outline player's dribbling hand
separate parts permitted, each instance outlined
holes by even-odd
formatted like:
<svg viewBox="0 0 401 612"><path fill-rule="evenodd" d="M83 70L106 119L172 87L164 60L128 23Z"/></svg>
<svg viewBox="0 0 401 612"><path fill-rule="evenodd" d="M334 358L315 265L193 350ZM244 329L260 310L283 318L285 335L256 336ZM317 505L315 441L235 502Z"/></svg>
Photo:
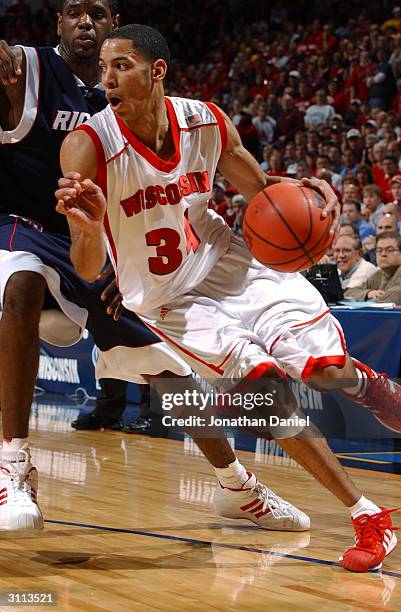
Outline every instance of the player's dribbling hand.
<svg viewBox="0 0 401 612"><path fill-rule="evenodd" d="M322 217L327 217L333 213L333 219L330 230L330 233L334 238L339 229L340 211L340 204L336 195L331 187L326 181L314 177L310 178L303 178L301 182L307 187L314 189L320 193L326 201L326 205L322 212Z"/></svg>
<svg viewBox="0 0 401 612"><path fill-rule="evenodd" d="M21 61L19 58L19 52L8 45L5 40L0 40L0 84L6 87L7 86L13 85L17 82L18 78L22 73L21 66Z"/></svg>
<svg viewBox="0 0 401 612"><path fill-rule="evenodd" d="M54 193L58 202L56 207L56 211L65 216L84 232L91 234L99 232L102 226L107 204L106 200L100 187L88 178L82 181L79 173L70 172L58 181L59 189Z"/></svg>

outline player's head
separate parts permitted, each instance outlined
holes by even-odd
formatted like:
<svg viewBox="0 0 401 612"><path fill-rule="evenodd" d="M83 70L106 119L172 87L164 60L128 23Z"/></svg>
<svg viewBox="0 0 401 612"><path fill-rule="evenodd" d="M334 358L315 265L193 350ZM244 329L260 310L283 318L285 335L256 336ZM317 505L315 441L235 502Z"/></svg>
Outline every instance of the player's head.
<svg viewBox="0 0 401 612"><path fill-rule="evenodd" d="M158 31L151 27L139 24L130 24L110 32L107 36L102 47L99 61L102 74L102 82L105 88L106 95L114 111L120 116L133 122L151 108L152 101L163 94L163 83L170 60L169 48L165 39Z"/></svg>
<svg viewBox="0 0 401 612"><path fill-rule="evenodd" d="M60 11L57 18L57 32L61 39L60 44L67 59L75 63L97 62L102 44L106 36L119 25L118 0L61 0Z"/></svg>

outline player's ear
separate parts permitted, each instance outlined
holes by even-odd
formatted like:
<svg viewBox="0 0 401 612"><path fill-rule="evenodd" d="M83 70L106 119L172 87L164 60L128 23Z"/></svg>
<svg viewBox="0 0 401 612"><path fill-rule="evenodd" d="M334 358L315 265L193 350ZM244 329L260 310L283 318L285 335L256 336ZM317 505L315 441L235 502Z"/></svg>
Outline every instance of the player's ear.
<svg viewBox="0 0 401 612"><path fill-rule="evenodd" d="M155 81L161 81L165 78L167 71L167 66L166 62L162 59L157 59L152 65L152 76Z"/></svg>
<svg viewBox="0 0 401 612"><path fill-rule="evenodd" d="M120 25L120 15L118 14L116 15L114 15L112 19L112 28L113 30L117 29Z"/></svg>
<svg viewBox="0 0 401 612"><path fill-rule="evenodd" d="M57 13L57 35L60 36L61 36L62 20L62 15L59 13Z"/></svg>

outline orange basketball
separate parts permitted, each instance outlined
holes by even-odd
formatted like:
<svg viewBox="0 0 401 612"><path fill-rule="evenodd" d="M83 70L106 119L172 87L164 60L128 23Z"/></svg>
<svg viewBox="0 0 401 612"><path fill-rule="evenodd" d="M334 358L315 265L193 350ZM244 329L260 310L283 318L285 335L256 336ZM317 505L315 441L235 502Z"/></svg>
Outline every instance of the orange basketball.
<svg viewBox="0 0 401 612"><path fill-rule="evenodd" d="M293 183L282 182L270 186L262 190L250 201L245 213L243 224L244 238L247 245L253 256L260 262L266 266L279 271L288 272L297 272L307 269L320 260L331 244L332 236L329 232L332 221L332 215L322 219L321 212L325 205L324 199L315 190Z"/></svg>

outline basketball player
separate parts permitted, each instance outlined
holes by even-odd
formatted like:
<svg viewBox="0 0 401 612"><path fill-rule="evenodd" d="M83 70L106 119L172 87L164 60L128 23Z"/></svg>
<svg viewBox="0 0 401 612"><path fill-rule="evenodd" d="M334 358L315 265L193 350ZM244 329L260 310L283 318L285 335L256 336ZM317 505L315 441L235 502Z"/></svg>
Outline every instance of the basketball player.
<svg viewBox="0 0 401 612"><path fill-rule="evenodd" d="M342 330L317 291L300 274L286 274L267 269L254 260L242 242L235 238L221 218L207 207L216 168L249 200L271 181L243 146L231 121L215 105L187 99L164 97L163 83L169 61L168 44L156 30L142 25L129 25L110 33L102 46L100 61L102 81L110 105L65 139L60 153L64 177L59 180L57 210L68 217L72 239L71 257L77 272L89 281L94 279L106 260L104 235L114 264L125 307L139 314L146 324L179 352L199 375L215 379L216 387L224 383L223 379L290 376L312 382L319 388L331 388L353 380L348 391L386 420L400 403L400 389L392 384L380 385L383 406L378 400L378 385L366 385L367 377L379 377L368 367L353 361L346 352ZM340 560L350 570L363 572L378 566L397 544L389 512L365 498L348 477L322 437L306 437L301 430L292 438L280 440L283 448L350 509L356 533L356 542ZM296 409L295 402L287 386L285 401Z"/></svg>
<svg viewBox="0 0 401 612"><path fill-rule="evenodd" d="M3 316L0 322L0 396L4 436L0 476L0 528L16 530L43 528L43 518L37 502L37 471L31 464L28 443L28 421L39 357L39 324L43 306L48 303L58 306L68 318L56 311L48 328L40 330L47 341L61 345L75 342L86 325L93 335L100 352L97 370L98 377L115 378L164 386L176 376L189 376L191 369L131 312L124 313L118 323L108 316L99 297L109 280L91 285L79 278L70 263L69 252L71 244L67 222L55 211L54 191L60 174L59 149L66 134L108 103L97 86L99 49L106 35L118 24L117 3L113 0L64 0L57 27L61 39L58 49L17 47L10 48L3 40L0 45L0 118L0 181L2 187L0 201L0 292ZM214 467L225 492L214 503L219 514L248 519L267 529L301 530L309 529L309 518L265 487L238 462L226 439L205 439L198 437L196 442ZM251 513L258 504L264 505L262 512Z"/></svg>

